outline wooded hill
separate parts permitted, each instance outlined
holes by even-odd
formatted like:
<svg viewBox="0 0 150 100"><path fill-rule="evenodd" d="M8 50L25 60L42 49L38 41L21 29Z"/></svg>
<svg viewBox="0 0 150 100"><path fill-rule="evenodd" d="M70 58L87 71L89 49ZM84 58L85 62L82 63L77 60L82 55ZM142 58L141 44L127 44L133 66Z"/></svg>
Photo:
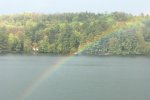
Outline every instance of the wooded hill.
<svg viewBox="0 0 150 100"><path fill-rule="evenodd" d="M86 13L74 13L52 14L46 14L28 13L8 15L0 15L0 53L30 53L35 52L42 53L59 54L66 55L76 53L74 52L89 55L128 55L143 54L147 55L150 54L150 18L147 14L146 16L142 14L138 16L133 16L133 15L121 12L115 12L107 14L107 13L102 14L98 14L85 12Z"/></svg>

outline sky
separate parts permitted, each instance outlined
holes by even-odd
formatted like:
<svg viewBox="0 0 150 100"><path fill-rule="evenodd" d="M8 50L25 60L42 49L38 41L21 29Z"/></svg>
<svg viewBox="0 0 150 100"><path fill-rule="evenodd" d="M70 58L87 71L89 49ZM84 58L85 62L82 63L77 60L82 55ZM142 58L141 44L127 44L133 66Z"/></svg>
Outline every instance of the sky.
<svg viewBox="0 0 150 100"><path fill-rule="evenodd" d="M133 14L141 14L142 12L146 14L150 14L150 0L0 0L0 14L12 14L28 12L44 13L48 14L55 13L74 12L86 12L84 11L90 12L101 13L108 12L120 11Z"/></svg>

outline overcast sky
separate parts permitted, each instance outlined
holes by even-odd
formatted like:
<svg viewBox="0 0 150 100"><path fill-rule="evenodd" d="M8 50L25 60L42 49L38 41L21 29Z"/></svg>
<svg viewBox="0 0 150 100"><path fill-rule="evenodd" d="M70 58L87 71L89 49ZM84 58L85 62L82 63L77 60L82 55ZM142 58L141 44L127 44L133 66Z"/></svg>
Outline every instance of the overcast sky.
<svg viewBox="0 0 150 100"><path fill-rule="evenodd" d="M100 13L105 12L121 11L134 14L140 14L141 12L146 13L150 13L150 0L0 0L0 14L7 14L18 13L29 12L46 13L55 13L72 12L86 12L84 11Z"/></svg>

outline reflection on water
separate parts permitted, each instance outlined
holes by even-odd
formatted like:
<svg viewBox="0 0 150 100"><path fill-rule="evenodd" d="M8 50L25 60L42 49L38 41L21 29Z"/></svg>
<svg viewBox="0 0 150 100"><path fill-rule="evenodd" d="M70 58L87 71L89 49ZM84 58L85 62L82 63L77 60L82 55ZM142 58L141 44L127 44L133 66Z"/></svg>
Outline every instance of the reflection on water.
<svg viewBox="0 0 150 100"><path fill-rule="evenodd" d="M150 69L149 65L150 65L149 57L91 57L77 56L72 58L63 64L59 68L59 69L54 72L35 89L30 96L26 97L25 100L150 100L149 92L150 94ZM63 59L66 59L66 57L42 56L16 56L13 55L9 56L0 56L0 100L16 100L23 94L25 90L31 86L32 82L47 69Z"/></svg>

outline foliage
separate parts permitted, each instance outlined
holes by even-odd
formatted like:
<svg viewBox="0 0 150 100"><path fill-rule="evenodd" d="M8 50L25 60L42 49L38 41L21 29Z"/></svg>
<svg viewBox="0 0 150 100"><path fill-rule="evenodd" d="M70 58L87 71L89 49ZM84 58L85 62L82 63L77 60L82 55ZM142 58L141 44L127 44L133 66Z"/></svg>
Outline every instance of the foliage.
<svg viewBox="0 0 150 100"><path fill-rule="evenodd" d="M109 54L116 55L140 54L150 54L150 20L149 16L132 16L131 14L127 14L122 12L115 12L108 14L107 13L103 14L99 14L84 12L86 13L70 13L47 15L43 14L29 13L9 15L0 15L0 52L19 52L30 53L34 52L43 53L64 54L62 55L71 54L77 52L81 49L87 47L81 52L82 54L101 55ZM93 45L88 45L91 44Z"/></svg>

